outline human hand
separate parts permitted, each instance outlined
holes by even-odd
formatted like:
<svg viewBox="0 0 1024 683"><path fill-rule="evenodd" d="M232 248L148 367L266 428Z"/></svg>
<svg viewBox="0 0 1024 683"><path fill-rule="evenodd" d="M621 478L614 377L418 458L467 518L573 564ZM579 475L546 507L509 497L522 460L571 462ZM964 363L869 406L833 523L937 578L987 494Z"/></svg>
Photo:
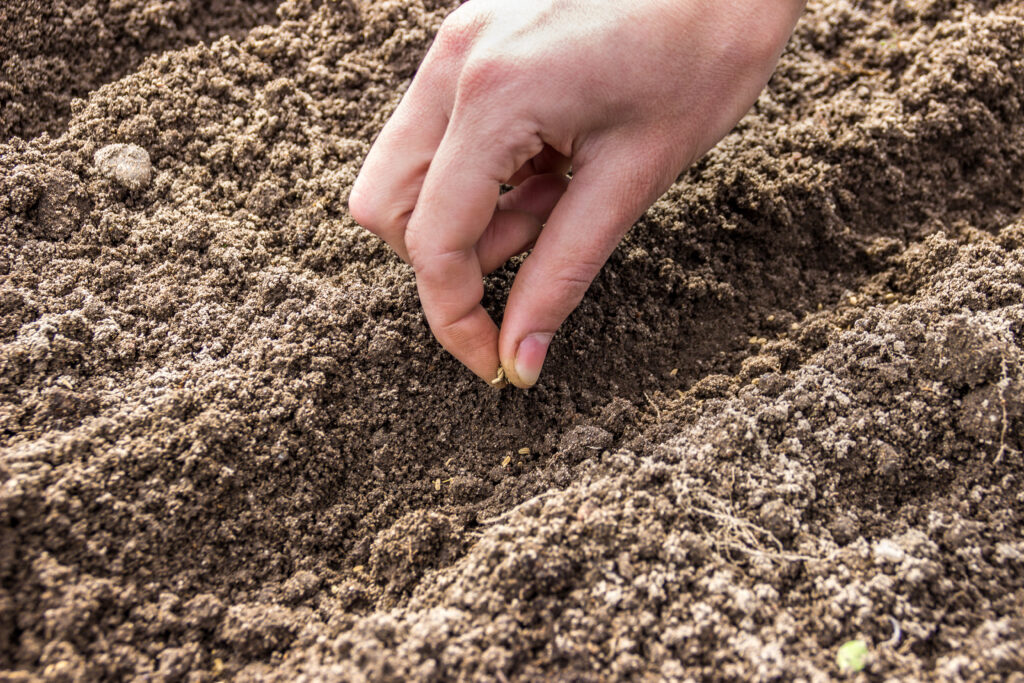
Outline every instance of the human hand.
<svg viewBox="0 0 1024 683"><path fill-rule="evenodd" d="M626 231L688 165L706 152L737 123L764 87L804 4L800 0L471 0L447 17L409 89L371 149L352 190L348 207L358 222L388 242L415 271L419 295L431 330L445 348L485 381L494 378L499 365L510 382L524 389L536 383L553 334L575 307ZM500 332L482 306L483 276L532 246L509 293ZM499 197L502 182L516 187Z"/></svg>

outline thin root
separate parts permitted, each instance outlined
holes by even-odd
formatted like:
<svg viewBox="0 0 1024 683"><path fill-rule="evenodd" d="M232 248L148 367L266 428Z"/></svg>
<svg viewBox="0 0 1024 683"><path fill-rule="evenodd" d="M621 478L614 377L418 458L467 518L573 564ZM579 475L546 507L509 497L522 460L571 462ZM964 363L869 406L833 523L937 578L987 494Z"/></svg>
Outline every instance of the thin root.
<svg viewBox="0 0 1024 683"><path fill-rule="evenodd" d="M902 638L902 633L899 622L893 616L887 616L890 622L893 630L893 634L891 638L882 645L895 648L899 645Z"/></svg>

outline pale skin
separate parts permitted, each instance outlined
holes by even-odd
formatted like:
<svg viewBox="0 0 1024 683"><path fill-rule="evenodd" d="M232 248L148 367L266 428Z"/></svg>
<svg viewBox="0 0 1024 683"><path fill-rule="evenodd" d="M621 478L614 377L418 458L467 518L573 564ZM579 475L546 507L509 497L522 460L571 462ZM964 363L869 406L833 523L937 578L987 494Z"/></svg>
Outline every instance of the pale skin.
<svg viewBox="0 0 1024 683"><path fill-rule="evenodd" d="M548 345L629 228L684 170L728 133L753 103L768 80L804 5L798 0L470 0L446 18L407 93L373 145L352 190L348 206L356 221L383 239L414 269L420 299L430 328L441 345L483 380L495 380L499 367L513 385L526 389L538 382ZM483 276L528 250L508 297L500 330L482 306ZM500 195L502 182L515 188Z"/></svg>

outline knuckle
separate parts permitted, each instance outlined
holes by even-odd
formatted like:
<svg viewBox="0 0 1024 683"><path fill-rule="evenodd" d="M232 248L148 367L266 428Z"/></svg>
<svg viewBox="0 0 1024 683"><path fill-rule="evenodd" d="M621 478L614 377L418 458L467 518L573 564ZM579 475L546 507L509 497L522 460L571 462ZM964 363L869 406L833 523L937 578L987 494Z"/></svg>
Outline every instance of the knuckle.
<svg viewBox="0 0 1024 683"><path fill-rule="evenodd" d="M429 256L428 247L424 240L421 232L410 225L406 230L404 238L406 250L409 257L409 262L418 276L431 260Z"/></svg>
<svg viewBox="0 0 1024 683"><path fill-rule="evenodd" d="M773 17L769 17L760 23L761 30L740 34L733 34L723 37L718 46L720 58L733 68L752 73L763 72L769 74L789 38L791 27Z"/></svg>
<svg viewBox="0 0 1024 683"><path fill-rule="evenodd" d="M470 58L463 68L458 81L458 95L465 99L478 99L491 96L503 86L509 83L516 68L514 63L506 57L498 54L479 54Z"/></svg>
<svg viewBox="0 0 1024 683"><path fill-rule="evenodd" d="M777 57L780 46L775 40L763 37L758 38L738 43L732 53L733 57L741 69L746 72L757 72L764 71L767 65L772 65Z"/></svg>
<svg viewBox="0 0 1024 683"><path fill-rule="evenodd" d="M350 193L348 204L349 213L355 221L370 232L385 239L393 234L401 231L403 226L407 221L411 211L395 202L386 202L383 197L377 195L365 189L365 185L357 182Z"/></svg>
<svg viewBox="0 0 1024 683"><path fill-rule="evenodd" d="M406 250L409 255L409 259L417 278L429 283L444 282L458 259L464 257L461 252L448 251L440 252L426 244L421 240L414 237L411 240L407 232L406 243Z"/></svg>
<svg viewBox="0 0 1024 683"><path fill-rule="evenodd" d="M471 336L466 329L471 322L471 317L474 311L474 307L450 319L444 320L440 320L431 325L431 332L439 339L449 343L453 342L457 343Z"/></svg>
<svg viewBox="0 0 1024 683"><path fill-rule="evenodd" d="M560 297L567 301L578 303L582 298L591 285L596 274L604 264L588 262L582 262L565 267L554 276L552 284L556 291L560 292Z"/></svg>
<svg viewBox="0 0 1024 683"><path fill-rule="evenodd" d="M350 193L348 204L349 213L357 223L370 230L373 231L374 227L378 223L376 210L371 197L364 188L364 185L357 180Z"/></svg>
<svg viewBox="0 0 1024 683"><path fill-rule="evenodd" d="M434 48L445 56L463 56L467 54L474 43L482 22L475 14L472 7L468 5L463 5L446 17L437 33L434 43Z"/></svg>

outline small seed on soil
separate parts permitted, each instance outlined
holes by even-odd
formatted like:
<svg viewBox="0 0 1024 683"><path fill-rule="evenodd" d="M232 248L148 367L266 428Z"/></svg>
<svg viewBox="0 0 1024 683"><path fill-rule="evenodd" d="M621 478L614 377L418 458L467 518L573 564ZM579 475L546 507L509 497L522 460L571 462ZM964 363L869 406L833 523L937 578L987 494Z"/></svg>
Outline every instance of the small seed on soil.
<svg viewBox="0 0 1024 683"><path fill-rule="evenodd" d="M670 373L670 376L676 376L678 373L678 368L673 368Z"/></svg>
<svg viewBox="0 0 1024 683"><path fill-rule="evenodd" d="M441 487L441 481L439 478L434 480L434 487L435 491L440 491Z"/></svg>
<svg viewBox="0 0 1024 683"><path fill-rule="evenodd" d="M507 456L503 459L502 463L502 467L508 467L512 459L511 456Z"/></svg>
<svg viewBox="0 0 1024 683"><path fill-rule="evenodd" d="M857 639L848 641L841 645L837 651L836 658L836 663L839 669L843 673L857 673L864 669L869 652L867 644L862 640Z"/></svg>
<svg viewBox="0 0 1024 683"><path fill-rule="evenodd" d="M99 149L94 155L94 162L100 173L127 188L133 190L138 190L145 187L150 183L152 172L152 165L148 153L140 147L130 144L115 143Z"/></svg>
<svg viewBox="0 0 1024 683"><path fill-rule="evenodd" d="M528 447L524 447L519 449L518 450L518 454L523 455L529 455L531 451Z"/></svg>

